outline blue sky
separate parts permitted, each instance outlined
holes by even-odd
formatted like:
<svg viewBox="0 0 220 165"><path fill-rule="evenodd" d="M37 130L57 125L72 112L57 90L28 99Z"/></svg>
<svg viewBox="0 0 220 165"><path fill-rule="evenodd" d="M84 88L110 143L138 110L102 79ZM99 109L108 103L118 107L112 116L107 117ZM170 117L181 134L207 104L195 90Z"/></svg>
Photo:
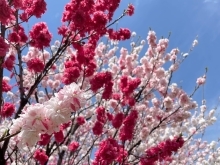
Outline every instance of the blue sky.
<svg viewBox="0 0 220 165"><path fill-rule="evenodd" d="M174 75L174 81L181 85L188 93L192 92L195 86L196 79L204 74L205 68L208 67L207 82L205 86L205 97L207 100L208 108L212 108L217 104L220 93L220 14L220 0L139 0L122 0L120 7L116 13L115 18L117 18L127 6L128 2L135 5L135 14L131 17L126 17L119 21L118 27L128 27L131 31L135 31L142 39L146 38L149 28L149 27L156 32L159 39L162 36L166 37L170 31L171 33L170 41L168 50L178 47L180 51L186 53L189 49L196 36L198 36L199 43L193 51L181 66L179 70ZM60 1L47 1L48 5L48 12L43 16L41 20L47 22L50 30L53 34L54 40L59 38L56 34L57 28L61 23L61 18L64 4L69 1L65 0ZM220 129L217 124L211 128L208 134L211 133L209 136L205 135L207 139L212 139L217 135L212 136L215 130L216 131L220 132ZM194 98L199 101L202 97L202 90L200 89L197 93ZM37 20L32 20L30 25L36 21Z"/></svg>

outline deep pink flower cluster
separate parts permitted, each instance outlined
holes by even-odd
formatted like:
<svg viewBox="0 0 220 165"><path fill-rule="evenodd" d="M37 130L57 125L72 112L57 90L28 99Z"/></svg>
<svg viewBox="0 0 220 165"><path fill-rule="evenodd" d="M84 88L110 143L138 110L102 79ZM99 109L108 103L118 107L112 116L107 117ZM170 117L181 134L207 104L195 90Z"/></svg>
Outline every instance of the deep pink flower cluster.
<svg viewBox="0 0 220 165"><path fill-rule="evenodd" d="M109 121L112 121L113 119L113 115L111 113L107 112L107 114L106 114Z"/></svg>
<svg viewBox="0 0 220 165"><path fill-rule="evenodd" d="M128 153L123 146L120 146L119 151L118 157L117 157L116 161L120 163L123 163L123 165L129 165L126 161L126 159L128 155Z"/></svg>
<svg viewBox="0 0 220 165"><path fill-rule="evenodd" d="M81 116L79 116L78 118L77 116L76 122L77 120L77 124L82 125L85 123L85 118Z"/></svg>
<svg viewBox="0 0 220 165"><path fill-rule="evenodd" d="M127 11L126 10L127 15L132 16L134 13L134 6L131 4L129 4Z"/></svg>
<svg viewBox="0 0 220 165"><path fill-rule="evenodd" d="M79 146L79 143L74 141L72 142L68 145L68 150L72 151L70 152L75 152Z"/></svg>
<svg viewBox="0 0 220 165"><path fill-rule="evenodd" d="M95 92L99 89L105 85L103 84L105 84L111 81L112 77L111 73L109 72L101 72L99 73L98 73L95 75L94 76L90 81L91 86L91 90L94 92Z"/></svg>
<svg viewBox="0 0 220 165"><path fill-rule="evenodd" d="M69 121L69 122L61 124L60 126L60 130L64 130L68 128L70 125L71 127L72 121Z"/></svg>
<svg viewBox="0 0 220 165"><path fill-rule="evenodd" d="M91 88L92 91L95 92L99 89L104 86L105 87L104 90L102 97L104 99L108 99L110 98L112 94L112 90L113 82L110 80L112 80L112 76L110 72L100 72L102 73L98 73L90 80Z"/></svg>
<svg viewBox="0 0 220 165"><path fill-rule="evenodd" d="M63 25L59 27L58 28L58 33L59 35L66 36L68 34L68 30L67 26Z"/></svg>
<svg viewBox="0 0 220 165"><path fill-rule="evenodd" d="M111 138L109 138L105 140L100 143L99 148L95 155L95 159L93 163L93 165L107 165L111 164L114 160L116 160L119 155L120 149L120 147L116 140Z"/></svg>
<svg viewBox="0 0 220 165"><path fill-rule="evenodd" d="M96 64L94 60L94 55L95 46L91 44L86 44L83 46L82 46L78 44L74 44L75 49L76 47L77 52L76 56L74 55L72 55L71 59L70 59L65 62L65 68L63 78L63 80L62 80L64 84L69 84L76 81L80 75L81 74L82 74L86 77L92 76L94 73L96 68ZM91 40L92 36L89 40L90 42ZM96 46L96 42L92 44L95 44Z"/></svg>
<svg viewBox="0 0 220 165"><path fill-rule="evenodd" d="M32 71L36 73L42 72L44 68L44 65L42 61L38 58L32 58L34 59L30 59L27 63L27 67L29 71Z"/></svg>
<svg viewBox="0 0 220 165"><path fill-rule="evenodd" d="M25 12L21 13L20 18L21 20L26 21L28 20L28 17L32 16L32 15L36 17L36 18L40 18L46 11L47 10L46 6L46 2L43 0L23 0L22 3L14 3L18 9L19 8L20 8Z"/></svg>
<svg viewBox="0 0 220 165"><path fill-rule="evenodd" d="M98 121L96 121L92 129L95 136L96 135L100 135L102 133L104 124L102 122Z"/></svg>
<svg viewBox="0 0 220 165"><path fill-rule="evenodd" d="M123 94L124 94L124 98L123 103L125 104L129 104L130 106L134 106L135 102L134 98L131 95L134 91L139 85L141 82L142 81L138 78L136 78L132 80L128 80L128 77L126 76L122 76L120 80L120 88Z"/></svg>
<svg viewBox="0 0 220 165"><path fill-rule="evenodd" d="M88 62L84 65L85 69L85 76L88 77L92 76L94 73L96 69L96 67L97 67L95 62L93 61L95 60L89 60L89 62Z"/></svg>
<svg viewBox="0 0 220 165"><path fill-rule="evenodd" d="M96 1L90 0L71 0L65 7L65 9L63 13L62 21L65 22L70 22L70 28L69 30L73 32L79 31L81 36L85 36L85 33L90 33L94 31L98 33L98 35L102 35L105 34L106 30L105 25L112 19L114 11L116 10L119 5L120 1L121 0L116 0L112 1L108 0L100 0Z"/></svg>
<svg viewBox="0 0 220 165"><path fill-rule="evenodd" d="M123 126L121 127L119 135L120 139L120 140L124 141L128 140L132 140L135 126L136 122L138 118L138 112L136 110L132 110L129 115L125 118L123 122Z"/></svg>
<svg viewBox="0 0 220 165"><path fill-rule="evenodd" d="M26 35L23 27L19 26L15 27L14 27L12 32L9 34L8 39L11 43L12 42L19 43L19 42L26 43L28 39L27 35Z"/></svg>
<svg viewBox="0 0 220 165"><path fill-rule="evenodd" d="M11 117L13 114L15 110L15 108L14 104L8 102L4 103L4 104L1 111L1 116L4 118Z"/></svg>
<svg viewBox="0 0 220 165"><path fill-rule="evenodd" d="M118 93L113 93L112 95L112 99L117 100L119 101L120 99L120 94Z"/></svg>
<svg viewBox="0 0 220 165"><path fill-rule="evenodd" d="M105 0L106 1L100 0L96 1L90 0L80 0L82 1L76 0L71 0L65 7L63 14L62 21L65 22L70 22L68 27L64 25L58 28L59 34L66 36L69 34L71 35L72 45L77 51L77 59L80 64L84 64L86 67L87 76L93 74L96 67L93 63L88 62L93 61L95 48L100 37L107 33L106 24L111 20L114 12L117 8L119 6L120 0L113 0L115 1ZM120 29L119 35L118 35L120 39L128 39L131 32L127 29ZM82 45L75 41L80 41L81 38L87 36L85 35L93 33L93 34L89 39L87 44ZM75 35L76 31L78 35Z"/></svg>
<svg viewBox="0 0 220 165"><path fill-rule="evenodd" d="M71 26L72 30L77 31L75 30L80 30L86 28L86 24L89 25L91 24L91 19L90 14L92 13L91 9L93 9L94 5L94 4L93 0L88 1L82 0L83 1L75 0L71 0L71 2L67 3L67 4L63 13L62 21L65 22L72 22Z"/></svg>
<svg viewBox="0 0 220 165"><path fill-rule="evenodd" d="M76 82L78 78L80 75L81 67L77 61L74 56L70 59L72 60L69 60L64 63L65 67L63 77L62 79L63 83L68 85L69 84L73 82Z"/></svg>
<svg viewBox="0 0 220 165"><path fill-rule="evenodd" d="M15 32L13 32L9 34L8 39L10 42L14 42L18 43L20 39L19 35Z"/></svg>
<svg viewBox="0 0 220 165"><path fill-rule="evenodd" d="M109 13L108 14L108 19L111 20L112 20L113 14L118 7L120 3L120 0L98 0L96 3L95 9L97 10L106 11L106 9Z"/></svg>
<svg viewBox="0 0 220 165"><path fill-rule="evenodd" d="M3 79L2 82L2 90L3 92L7 92L11 90L12 88L8 83L7 81Z"/></svg>
<svg viewBox="0 0 220 165"><path fill-rule="evenodd" d="M82 46L76 45L78 44L73 44L73 45L77 50L77 60L79 63L79 64L83 65L84 71L84 75L87 77L92 76L94 74L96 67L96 63L94 59L95 53L95 48L98 41L93 35L89 40L87 44L85 44Z"/></svg>
<svg viewBox="0 0 220 165"><path fill-rule="evenodd" d="M112 121L112 124L114 128L118 128L121 127L122 124L124 119L124 115L121 111L120 113L117 113L114 117Z"/></svg>
<svg viewBox="0 0 220 165"><path fill-rule="evenodd" d="M23 4L23 1L19 0L14 0L11 2L15 9L21 9Z"/></svg>
<svg viewBox="0 0 220 165"><path fill-rule="evenodd" d="M135 80L128 80L128 77L127 76L123 76L122 78L121 76L120 83L120 87L121 91L125 94L123 95L130 95L138 86L141 82L142 81L138 78L133 79Z"/></svg>
<svg viewBox="0 0 220 165"><path fill-rule="evenodd" d="M54 134L55 140L58 144L59 143L63 142L64 139L64 135L62 130L58 131L60 132L55 132Z"/></svg>
<svg viewBox="0 0 220 165"><path fill-rule="evenodd" d="M111 98L112 94L113 82L111 81L107 83L106 82L105 86L102 96L103 99L107 99L106 100Z"/></svg>
<svg viewBox="0 0 220 165"><path fill-rule="evenodd" d="M31 40L30 45L37 48L42 49L45 47L49 47L50 46L50 42L52 37L52 35L49 31L47 26L45 22L41 22L36 24L35 24L30 32L30 36Z"/></svg>
<svg viewBox="0 0 220 165"><path fill-rule="evenodd" d="M38 160L40 164L43 165L47 162L48 158L48 157L45 152L46 151L40 150L42 149L37 149L34 154L33 156L35 160L36 158L37 162Z"/></svg>
<svg viewBox="0 0 220 165"><path fill-rule="evenodd" d="M107 33L106 27L108 22L112 19L114 11L119 7L120 0L99 0L95 1L91 0L71 0L65 7L63 14L62 21L64 22L68 22L69 26L63 25L58 28L58 34L62 35L66 38L70 34L70 39L73 47L77 50L76 59L80 67L70 68L65 70L64 83L68 84L76 79L79 75L82 67L84 69L83 74L87 77L91 76L94 74L96 67L96 63L94 62L95 50L98 41L101 37ZM129 29L120 29L117 33L117 37L121 40L129 39L131 35ZM111 93L113 84L114 83L110 82L107 84L105 84L105 89L103 93L103 99L108 99L111 97ZM82 37L84 37L87 35L91 35L86 43L81 42ZM130 8L129 6L128 13L132 14L133 10L131 6Z"/></svg>
<svg viewBox="0 0 220 165"><path fill-rule="evenodd" d="M94 126L93 129L93 133L96 135L100 135L102 132L105 121L106 123L107 116L105 110L106 109L102 107L98 107L96 110L97 117L97 121L96 121Z"/></svg>
<svg viewBox="0 0 220 165"><path fill-rule="evenodd" d="M175 137L175 138L171 140L169 139L158 144L158 145L147 150L145 151L146 155L141 158L140 160L140 164L143 165L155 165L156 161L162 161L170 158L173 152L174 153L178 151L178 149L182 147L184 143L184 141L182 137Z"/></svg>
<svg viewBox="0 0 220 165"><path fill-rule="evenodd" d="M129 29L125 28L120 28L119 31L115 31L112 29L108 29L109 38L113 40L120 40L118 41L122 40L125 40L130 39L131 35L131 33Z"/></svg>
<svg viewBox="0 0 220 165"><path fill-rule="evenodd" d="M2 24L6 24L10 22L11 20L12 22L12 17L13 19L12 14L13 12L9 5L7 0L0 0L0 10L1 8L0 13L0 21Z"/></svg>
<svg viewBox="0 0 220 165"><path fill-rule="evenodd" d="M100 29L100 27L105 27L106 23L107 25L108 19L108 18L106 14L102 11L95 11L92 19L94 26L95 29Z"/></svg>
<svg viewBox="0 0 220 165"><path fill-rule="evenodd" d="M50 141L51 135L45 134L41 134L40 139L41 140L37 143L40 145L44 145L44 146L48 144Z"/></svg>
<svg viewBox="0 0 220 165"><path fill-rule="evenodd" d="M0 35L0 57L4 57L5 56L7 51L9 50L9 46Z"/></svg>
<svg viewBox="0 0 220 165"><path fill-rule="evenodd" d="M103 123L105 122L107 118L106 115L105 108L103 107L99 107L96 109L97 119L97 120Z"/></svg>
<svg viewBox="0 0 220 165"><path fill-rule="evenodd" d="M3 67L9 70L9 71L13 71L12 70L14 66L15 60L15 56L13 55L9 55L11 56L7 57L7 60L6 58L3 64Z"/></svg>

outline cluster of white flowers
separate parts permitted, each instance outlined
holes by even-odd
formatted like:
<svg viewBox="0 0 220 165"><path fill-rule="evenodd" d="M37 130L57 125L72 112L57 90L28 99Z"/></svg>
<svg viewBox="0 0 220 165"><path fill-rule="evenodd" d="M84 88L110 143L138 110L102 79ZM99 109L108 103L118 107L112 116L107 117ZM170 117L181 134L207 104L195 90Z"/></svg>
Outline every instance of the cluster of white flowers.
<svg viewBox="0 0 220 165"><path fill-rule="evenodd" d="M27 106L23 112L18 119L13 120L13 124L10 129L10 134L13 134L19 131L18 137L19 145L22 146L28 145L29 146L33 146L40 139L39 135L42 133L52 134L54 132L58 132L61 124L69 122L71 119L71 113L76 111L85 105L86 101L86 94L79 88L77 84L73 83L66 86L58 92L55 96L50 99L42 104L37 103L37 104Z"/></svg>

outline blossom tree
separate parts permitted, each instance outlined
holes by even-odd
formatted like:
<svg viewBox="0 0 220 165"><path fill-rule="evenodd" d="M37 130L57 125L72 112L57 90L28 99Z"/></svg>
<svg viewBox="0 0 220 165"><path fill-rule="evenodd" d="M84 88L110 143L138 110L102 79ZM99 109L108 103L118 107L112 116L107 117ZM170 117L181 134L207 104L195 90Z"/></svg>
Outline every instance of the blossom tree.
<svg viewBox="0 0 220 165"><path fill-rule="evenodd" d="M137 42L131 42L131 48L119 48L119 41L135 38L136 32L131 33L126 27L115 30L110 26L125 16L132 16L135 8L130 3L119 18L113 21L113 15L121 0L71 0L65 5L62 17L62 23L57 32L61 36L61 40L51 44L52 36L45 22L37 22L28 33L23 27L33 17L39 18L48 10L45 0L0 0L0 23L1 28L0 39L0 104L1 108L0 115L0 165L11 164L16 165L26 164L53 165L57 164L106 165L114 164L123 165L190 164L211 164L220 163L219 155L220 151L215 141L210 143L194 138L196 134L202 133L210 125L216 121L214 109L206 113L206 103L204 99L200 107L193 98L194 93L205 84L207 70L195 83L195 88L191 93L187 93L176 83L172 81L172 77L199 41L194 40L189 52L180 55L178 47L168 50L169 38L164 38L157 40L156 34L153 30L149 31L146 40L137 40ZM146 44L148 48L146 52L141 51ZM99 42L100 38L104 38L107 42Z"/></svg>

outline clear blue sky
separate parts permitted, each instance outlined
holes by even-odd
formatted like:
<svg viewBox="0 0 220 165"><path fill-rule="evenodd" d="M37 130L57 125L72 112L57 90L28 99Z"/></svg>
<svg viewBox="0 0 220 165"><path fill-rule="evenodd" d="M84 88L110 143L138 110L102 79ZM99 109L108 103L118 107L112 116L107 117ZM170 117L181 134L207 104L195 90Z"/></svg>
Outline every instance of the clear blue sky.
<svg viewBox="0 0 220 165"><path fill-rule="evenodd" d="M128 2L135 5L135 14L131 17L126 17L119 21L119 27L128 27L131 31L135 31L144 40L146 37L150 26L157 34L158 38L162 36L166 37L170 31L171 33L170 42L168 50L178 47L182 53L188 52L192 42L198 34L199 44L193 51L182 65L178 72L174 73L174 81L181 84L183 88L189 93L193 91L197 77L202 76L206 67L208 67L207 82L205 86L205 97L208 103L208 108L212 108L217 104L218 98L220 95L220 23L220 0L139 0L122 0L120 7L116 13L115 18L119 16L127 6ZM61 17L64 5L68 0L63 0L61 1L47 1L48 5L48 12L43 16L41 20L47 22L50 30L53 34L54 40L59 38L56 34L57 28L61 23ZM220 128L217 124L211 128L209 132L214 135L209 135L208 139L210 140L217 136L213 134L213 133L218 131L220 136ZM195 96L195 100L201 100L202 96L202 90L199 90ZM35 22L34 19L30 25Z"/></svg>

